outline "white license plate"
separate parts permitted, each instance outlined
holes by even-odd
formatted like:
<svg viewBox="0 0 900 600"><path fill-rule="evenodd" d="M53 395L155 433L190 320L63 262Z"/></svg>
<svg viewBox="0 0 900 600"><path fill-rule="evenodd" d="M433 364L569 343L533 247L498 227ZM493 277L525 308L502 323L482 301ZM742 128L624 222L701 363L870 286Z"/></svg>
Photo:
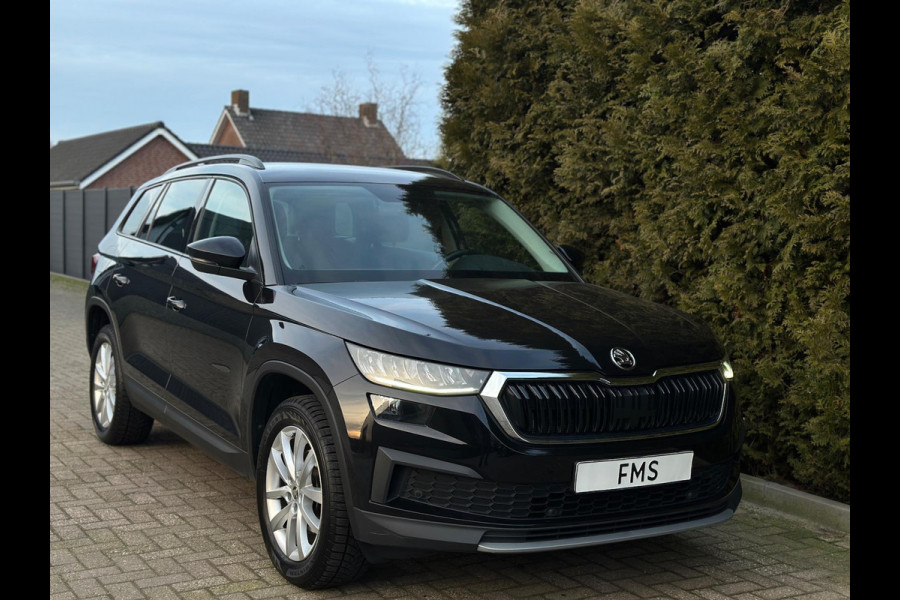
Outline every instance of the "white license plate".
<svg viewBox="0 0 900 600"><path fill-rule="evenodd" d="M576 463L575 476L575 492L577 493L656 485L691 479L693 451L679 453Z"/></svg>

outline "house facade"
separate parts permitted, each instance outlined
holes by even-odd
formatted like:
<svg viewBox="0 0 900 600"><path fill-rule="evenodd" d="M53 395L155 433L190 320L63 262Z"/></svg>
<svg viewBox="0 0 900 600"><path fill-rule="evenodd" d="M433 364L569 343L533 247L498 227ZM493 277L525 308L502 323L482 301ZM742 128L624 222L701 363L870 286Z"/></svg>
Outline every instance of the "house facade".
<svg viewBox="0 0 900 600"><path fill-rule="evenodd" d="M50 190L115 188L137 186L180 163L197 158L197 154L168 129L162 121L61 141L50 148Z"/></svg>

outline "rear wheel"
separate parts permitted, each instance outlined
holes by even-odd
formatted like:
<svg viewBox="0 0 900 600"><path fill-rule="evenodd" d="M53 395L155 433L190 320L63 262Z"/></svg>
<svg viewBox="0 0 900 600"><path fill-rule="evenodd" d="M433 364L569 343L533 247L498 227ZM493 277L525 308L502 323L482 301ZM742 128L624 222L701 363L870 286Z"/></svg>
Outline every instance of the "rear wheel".
<svg viewBox="0 0 900 600"><path fill-rule="evenodd" d="M257 495L261 529L271 561L288 581L308 589L332 587L351 581L363 573L367 565L350 529L335 443L323 409L314 396L298 396L287 400L274 411L263 433L257 466Z"/></svg>
<svg viewBox="0 0 900 600"><path fill-rule="evenodd" d="M153 424L153 419L132 406L125 389L118 363L118 352L114 331L111 325L106 325L98 333L91 356L92 360L90 383L90 399L92 419L97 436L106 444L117 445L140 443L148 437Z"/></svg>

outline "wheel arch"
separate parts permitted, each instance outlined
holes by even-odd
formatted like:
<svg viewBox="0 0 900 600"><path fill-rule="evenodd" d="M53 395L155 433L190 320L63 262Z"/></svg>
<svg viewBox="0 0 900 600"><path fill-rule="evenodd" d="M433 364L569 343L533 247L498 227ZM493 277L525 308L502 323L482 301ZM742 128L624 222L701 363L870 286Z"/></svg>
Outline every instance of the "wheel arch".
<svg viewBox="0 0 900 600"><path fill-rule="evenodd" d="M312 394L323 408L335 438L341 470L346 476L344 484L349 489L352 485L349 467L346 429L343 418L335 407L337 402L330 387L326 389L318 379L294 365L280 360L269 360L261 365L257 371L253 387L252 401L249 413L249 426L248 437L250 445L248 452L252 462L252 471L254 479L262 433L271 414L284 400L297 395Z"/></svg>
<svg viewBox="0 0 900 600"><path fill-rule="evenodd" d="M86 303L85 314L85 327L86 341L88 353L93 352L93 346L97 336L102 328L107 325L111 325L118 340L118 331L117 324L113 318L111 309L104 300L96 296L91 296Z"/></svg>

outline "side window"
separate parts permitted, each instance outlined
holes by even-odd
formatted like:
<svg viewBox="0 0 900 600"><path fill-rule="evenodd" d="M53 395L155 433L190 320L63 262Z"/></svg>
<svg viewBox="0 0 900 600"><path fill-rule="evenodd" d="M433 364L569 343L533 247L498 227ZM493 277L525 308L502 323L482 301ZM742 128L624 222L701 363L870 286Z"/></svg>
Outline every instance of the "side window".
<svg viewBox="0 0 900 600"><path fill-rule="evenodd" d="M150 189L145 190L139 199L136 203L120 229L121 233L127 235L137 235L138 229L152 206L163 186L158 186Z"/></svg>
<svg viewBox="0 0 900 600"><path fill-rule="evenodd" d="M189 232L195 213L195 207L207 183L206 179L191 179L172 182L160 203L147 236L147 240L167 247L180 252L184 250Z"/></svg>
<svg viewBox="0 0 900 600"><path fill-rule="evenodd" d="M253 236L253 231L249 201L244 189L235 182L220 179L215 182L201 215L195 240L200 240L217 236L232 236L238 239L243 244L248 257Z"/></svg>

